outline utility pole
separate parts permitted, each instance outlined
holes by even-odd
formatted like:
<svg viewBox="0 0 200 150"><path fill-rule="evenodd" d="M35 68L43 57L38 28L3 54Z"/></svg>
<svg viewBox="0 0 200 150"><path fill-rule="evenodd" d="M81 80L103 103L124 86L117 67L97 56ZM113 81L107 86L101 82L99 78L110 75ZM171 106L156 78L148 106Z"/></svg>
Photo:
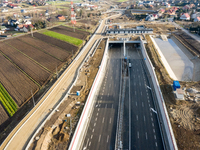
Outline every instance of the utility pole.
<svg viewBox="0 0 200 150"><path fill-rule="evenodd" d="M34 106L35 108L35 103L32 91L31 89L32 98Z"/></svg>

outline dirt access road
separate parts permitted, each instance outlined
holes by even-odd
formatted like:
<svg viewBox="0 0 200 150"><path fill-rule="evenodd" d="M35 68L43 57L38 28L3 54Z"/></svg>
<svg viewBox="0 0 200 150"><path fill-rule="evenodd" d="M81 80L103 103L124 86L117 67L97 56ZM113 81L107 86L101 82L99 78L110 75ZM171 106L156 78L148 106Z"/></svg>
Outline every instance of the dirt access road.
<svg viewBox="0 0 200 150"><path fill-rule="evenodd" d="M57 102L61 99L65 91L62 89L64 89L68 88L71 84L75 75L76 75L76 71L79 66L82 62L85 57L95 41L103 36L100 35L102 34L96 34L87 47L82 50L82 53L78 60L72 62L72 63L66 70L62 75L40 101L29 113L13 130L2 144L0 148L0 150L4 149L4 148L8 150L19 149L24 149L27 143L38 126L49 113L49 109L53 108ZM101 33L102 30L105 24L105 20L104 18L103 22L97 31L97 33Z"/></svg>

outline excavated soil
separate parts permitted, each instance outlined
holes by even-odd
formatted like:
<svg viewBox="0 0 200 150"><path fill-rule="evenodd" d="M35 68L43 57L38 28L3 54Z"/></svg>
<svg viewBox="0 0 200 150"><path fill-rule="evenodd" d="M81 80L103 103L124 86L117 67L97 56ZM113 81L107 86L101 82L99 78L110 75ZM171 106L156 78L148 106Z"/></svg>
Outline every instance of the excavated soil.
<svg viewBox="0 0 200 150"><path fill-rule="evenodd" d="M196 149L194 150L200 149L200 118L199 120L200 114L200 105L198 102L192 101L180 101L176 100L171 86L172 84L173 83L164 67L161 62L159 54L158 54L153 45L151 40L150 40L149 36L145 36L148 43L146 46L147 52L155 68L155 70L161 89L165 102L168 112L170 119L177 144L179 150L191 150ZM200 83L198 82L180 82L181 86L181 87L185 87L187 88L192 87L196 89L200 88Z"/></svg>

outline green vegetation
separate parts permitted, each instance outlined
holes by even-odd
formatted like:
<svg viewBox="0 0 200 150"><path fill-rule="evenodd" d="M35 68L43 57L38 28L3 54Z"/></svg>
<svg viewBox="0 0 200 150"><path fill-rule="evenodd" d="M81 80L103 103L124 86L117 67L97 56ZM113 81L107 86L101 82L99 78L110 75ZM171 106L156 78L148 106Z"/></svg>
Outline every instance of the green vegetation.
<svg viewBox="0 0 200 150"><path fill-rule="evenodd" d="M61 34L56 32L50 31L46 30L48 31L43 32L43 34L44 34L51 37L56 38L61 40L75 45L78 46L81 44L82 44L83 41L79 39L69 36Z"/></svg>
<svg viewBox="0 0 200 150"><path fill-rule="evenodd" d="M0 82L0 100L3 106L6 110L8 113L11 118L17 110L18 108L18 107L17 105L5 89Z"/></svg>

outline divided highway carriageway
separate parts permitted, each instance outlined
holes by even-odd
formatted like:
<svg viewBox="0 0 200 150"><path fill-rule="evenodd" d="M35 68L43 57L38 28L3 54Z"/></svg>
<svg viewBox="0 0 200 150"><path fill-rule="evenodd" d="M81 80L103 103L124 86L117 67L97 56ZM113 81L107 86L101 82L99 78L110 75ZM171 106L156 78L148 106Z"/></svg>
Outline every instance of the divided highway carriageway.
<svg viewBox="0 0 200 150"><path fill-rule="evenodd" d="M154 88L150 86L149 81L150 78L144 62L144 58L143 58L139 48L137 48L132 44L126 44L126 52L124 57L123 44L117 43L109 45L108 53L109 57L106 66L106 72L97 97L93 112L92 112L90 121L89 126L82 145L82 150L112 150L116 149L131 150L162 150L164 149L159 126L158 123L156 111L154 105L154 98L151 90ZM131 66L127 65L131 62Z"/></svg>

